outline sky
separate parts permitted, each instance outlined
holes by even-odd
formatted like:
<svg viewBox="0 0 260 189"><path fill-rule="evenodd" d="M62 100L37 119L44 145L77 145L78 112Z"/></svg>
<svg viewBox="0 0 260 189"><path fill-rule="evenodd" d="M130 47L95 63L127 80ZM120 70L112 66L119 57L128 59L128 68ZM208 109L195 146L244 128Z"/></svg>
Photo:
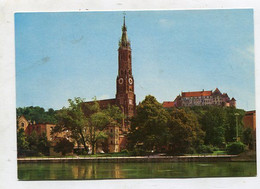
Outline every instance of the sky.
<svg viewBox="0 0 260 189"><path fill-rule="evenodd" d="M237 100L237 108L248 110L255 110L255 82L254 59L254 25L252 9L231 9L227 10L201 10L155 11L125 11L128 37L131 41L133 74L135 82L135 91L137 104L144 99L146 95L154 95L159 102L168 101L173 101L181 92L207 90L214 90L217 86L220 91L226 93ZM115 98L116 88L116 79L118 70L118 45L121 35L121 29L123 22L123 11L108 11L104 12L83 12L15 13L15 40L16 62L16 107L36 106L58 109L68 105L67 100L79 97L91 100L95 97L99 100L104 99Z"/></svg>

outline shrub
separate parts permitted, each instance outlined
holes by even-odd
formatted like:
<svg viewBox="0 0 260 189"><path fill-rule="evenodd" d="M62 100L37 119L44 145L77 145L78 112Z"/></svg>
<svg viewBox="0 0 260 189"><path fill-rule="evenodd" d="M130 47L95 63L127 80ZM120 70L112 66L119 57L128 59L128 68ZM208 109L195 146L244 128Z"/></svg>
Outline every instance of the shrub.
<svg viewBox="0 0 260 189"><path fill-rule="evenodd" d="M229 143L227 146L227 153L231 155L236 155L241 153L245 151L245 145L241 142L231 142L233 143Z"/></svg>
<svg viewBox="0 0 260 189"><path fill-rule="evenodd" d="M139 156L146 155L146 154L145 150L144 150L140 148L134 148L134 150L129 153L133 156Z"/></svg>
<svg viewBox="0 0 260 189"><path fill-rule="evenodd" d="M214 150L213 146L209 145L199 145L197 148L197 152L200 153L213 153Z"/></svg>
<svg viewBox="0 0 260 189"><path fill-rule="evenodd" d="M190 147L187 149L187 153L190 154L195 154L196 152L196 150L192 147Z"/></svg>
<svg viewBox="0 0 260 189"><path fill-rule="evenodd" d="M128 150L127 149L123 149L122 151L121 149L121 153L123 153L128 154Z"/></svg>
<svg viewBox="0 0 260 189"><path fill-rule="evenodd" d="M61 138L63 139L60 139L60 141L56 143L55 147L54 145L54 151L58 153L61 152L63 156L67 154L68 153L74 152L73 151L74 144L65 138Z"/></svg>
<svg viewBox="0 0 260 189"><path fill-rule="evenodd" d="M213 151L219 151L220 149L219 148L214 146L213 149Z"/></svg>
<svg viewBox="0 0 260 189"><path fill-rule="evenodd" d="M77 148L75 149L74 149L73 153L77 154L78 155L87 155L88 154L85 150L84 148L78 148L80 149Z"/></svg>

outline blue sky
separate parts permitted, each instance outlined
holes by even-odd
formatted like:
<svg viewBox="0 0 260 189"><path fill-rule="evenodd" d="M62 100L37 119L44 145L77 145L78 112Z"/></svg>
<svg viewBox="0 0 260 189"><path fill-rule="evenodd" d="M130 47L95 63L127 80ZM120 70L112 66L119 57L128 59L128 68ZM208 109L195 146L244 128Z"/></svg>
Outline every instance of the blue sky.
<svg viewBox="0 0 260 189"><path fill-rule="evenodd" d="M137 102L142 101L146 95L150 94L156 97L159 102L174 100L177 95L184 91L214 90L216 87L237 100L237 107L247 110L255 109L254 45L253 9L235 9L233 10L201 10L169 11L126 11L126 23L132 48L132 60ZM115 12L78 12L56 13L15 13L16 76L16 91L17 107L36 106L58 109L68 105L67 101L69 98L80 97L90 100L95 96L99 99L115 98L118 61L117 56L118 42L121 36L121 28L123 20L123 12L117 11Z"/></svg>

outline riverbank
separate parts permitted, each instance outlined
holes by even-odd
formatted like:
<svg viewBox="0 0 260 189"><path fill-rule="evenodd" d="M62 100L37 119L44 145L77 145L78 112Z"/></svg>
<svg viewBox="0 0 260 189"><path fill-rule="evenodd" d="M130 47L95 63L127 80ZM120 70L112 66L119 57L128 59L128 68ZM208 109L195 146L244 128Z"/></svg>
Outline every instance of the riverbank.
<svg viewBox="0 0 260 189"><path fill-rule="evenodd" d="M24 163L43 162L41 163L48 162L56 162L54 163L61 162L83 162L104 163L116 163L114 162L121 163L125 163L146 162L227 162L248 161L255 161L254 159L250 159L241 157L237 155L200 155L198 156L151 156L119 157L76 157L44 158L18 158L18 162L20 163Z"/></svg>

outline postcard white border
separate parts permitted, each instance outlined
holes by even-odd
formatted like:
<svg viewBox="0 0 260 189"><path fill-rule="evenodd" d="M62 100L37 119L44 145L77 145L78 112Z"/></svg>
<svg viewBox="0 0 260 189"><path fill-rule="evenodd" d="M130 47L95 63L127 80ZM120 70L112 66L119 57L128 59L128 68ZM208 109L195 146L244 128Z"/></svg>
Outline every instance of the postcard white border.
<svg viewBox="0 0 260 189"><path fill-rule="evenodd" d="M256 91L256 97L259 97L260 93L259 81L260 75L260 68L259 64L260 56L260 1L256 0L162 0L158 1L154 0L146 0L142 1L138 0L54 0L2 0L0 3L0 97L0 154L0 188L35 188L39 189L44 188L102 188L110 189L119 188L127 189L134 188L180 188L184 189L189 188L238 188L255 187L260 183L259 176L255 178L247 178L243 177L237 178L210 178L188 179L138 179L116 180L69 181L17 181L16 150L16 139L15 100L15 85L14 26L14 12L49 12L94 11L125 10L170 10L199 9L227 9L240 8L238 9L250 8L254 8L255 37ZM257 119L257 128L260 122L258 114L259 107L259 98L256 99ZM257 142L257 151L259 152L259 140ZM259 139L259 129L257 129L257 135ZM258 154L258 163L259 161L259 153Z"/></svg>

